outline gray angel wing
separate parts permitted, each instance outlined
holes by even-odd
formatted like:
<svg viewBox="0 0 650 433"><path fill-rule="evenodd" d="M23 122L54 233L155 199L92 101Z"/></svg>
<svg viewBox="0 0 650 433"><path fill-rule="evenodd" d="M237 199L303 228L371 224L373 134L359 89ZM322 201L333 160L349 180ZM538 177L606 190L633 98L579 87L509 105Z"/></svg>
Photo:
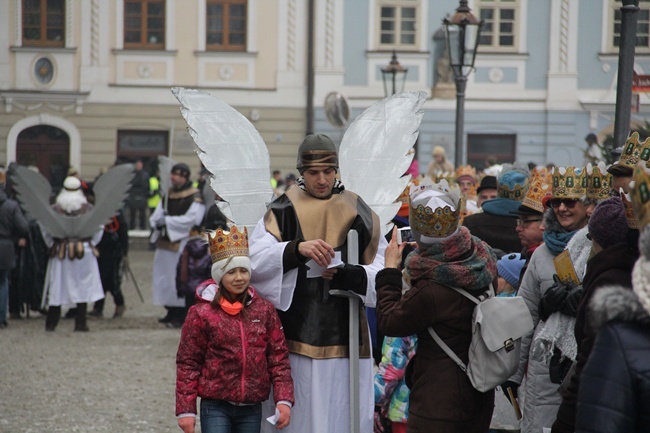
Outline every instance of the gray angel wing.
<svg viewBox="0 0 650 433"><path fill-rule="evenodd" d="M382 224L382 235L391 227L390 223L401 205L395 202L410 180L410 176L403 176L414 157L409 152L416 140L423 115L422 107L426 99L425 92L402 92L377 102L360 114L350 126L345 133L340 146L339 155L341 178L346 188L358 194L378 215Z"/></svg>
<svg viewBox="0 0 650 433"><path fill-rule="evenodd" d="M112 168L98 178L93 187L95 198L95 204L91 211L77 217L71 217L76 219L73 229L68 238L77 239L86 239L91 237L105 224L123 207L128 195L131 183L135 174L134 168L134 164L122 164Z"/></svg>
<svg viewBox="0 0 650 433"><path fill-rule="evenodd" d="M236 224L248 226L250 231L264 214L267 206L273 198L273 191L270 184L270 158L265 143L257 130L244 116L222 100L204 91L174 87L172 92L182 105L181 112L189 127L189 133L199 149L197 153L204 166L211 172L210 186L225 202L219 202L220 210Z"/></svg>
<svg viewBox="0 0 650 433"><path fill-rule="evenodd" d="M170 175L173 167L176 163L173 159L163 155L158 155L158 164L160 179L159 186L161 197L166 196L171 186L171 179Z"/></svg>
<svg viewBox="0 0 650 433"><path fill-rule="evenodd" d="M66 238L67 234L71 232L74 223L71 219L59 214L53 210L50 204L50 198L52 190L51 186L47 179L39 173L31 170L24 166L16 165L11 175L14 189L17 193L17 198L28 218L38 221L46 231L56 238Z"/></svg>

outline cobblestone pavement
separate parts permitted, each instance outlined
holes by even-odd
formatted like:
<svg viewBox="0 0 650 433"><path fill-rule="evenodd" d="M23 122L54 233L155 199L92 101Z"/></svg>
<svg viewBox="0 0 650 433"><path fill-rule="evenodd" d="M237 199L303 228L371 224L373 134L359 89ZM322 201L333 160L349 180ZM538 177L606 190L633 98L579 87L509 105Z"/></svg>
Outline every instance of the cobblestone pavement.
<svg viewBox="0 0 650 433"><path fill-rule="evenodd" d="M89 319L90 333L73 333L73 320L61 320L55 332L44 332L44 316L34 312L24 320L9 320L9 327L0 331L0 432L14 433L95 432L109 433L130 432L180 432L174 414L175 356L181 330L166 328L156 321L166 310L151 304L151 270L154 252L133 248L130 252L130 263L146 302L140 301L132 282L124 280L123 287L127 308L123 318L112 319L114 307L112 297L108 294L103 319Z"/></svg>

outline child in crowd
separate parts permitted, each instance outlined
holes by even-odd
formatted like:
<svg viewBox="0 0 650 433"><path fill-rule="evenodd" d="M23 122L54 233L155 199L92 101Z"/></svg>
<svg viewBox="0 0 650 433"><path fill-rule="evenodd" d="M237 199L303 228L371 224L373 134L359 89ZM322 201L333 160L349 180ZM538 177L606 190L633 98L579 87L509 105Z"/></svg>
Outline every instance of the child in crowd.
<svg viewBox="0 0 650 433"><path fill-rule="evenodd" d="M190 229L190 236L179 259L176 275L176 284L177 294L179 298L185 298L185 311L184 318L188 310L195 302L195 290L202 282L211 278L211 268L212 264L208 248L208 243L207 238L204 234L203 227L195 225ZM177 323L173 321L169 324L174 327L181 327L183 322Z"/></svg>
<svg viewBox="0 0 650 433"><path fill-rule="evenodd" d="M218 229L213 237L209 236L209 246L212 262L212 279L201 283L196 290L197 303L190 308L183 326L177 355L176 410L179 427L186 433L194 433L197 397L201 397L201 432L206 433L227 433L259 432L261 427L261 402L268 398L272 384L276 410L275 425L278 430L289 425L294 396L287 346L279 318L272 304L259 296L249 283L251 279L247 229L241 233L234 225L229 232Z"/></svg>
<svg viewBox="0 0 650 433"><path fill-rule="evenodd" d="M502 297L512 297L516 295L520 285L521 273L525 263L525 259L523 259L519 253L514 253L510 254L507 254L500 258L497 263L498 273L498 285L496 295Z"/></svg>

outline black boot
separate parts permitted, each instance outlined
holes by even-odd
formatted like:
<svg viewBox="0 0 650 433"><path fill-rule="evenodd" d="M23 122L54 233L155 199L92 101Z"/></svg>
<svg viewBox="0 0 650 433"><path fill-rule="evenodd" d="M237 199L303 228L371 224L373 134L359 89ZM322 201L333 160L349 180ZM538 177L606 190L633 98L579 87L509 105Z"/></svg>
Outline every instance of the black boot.
<svg viewBox="0 0 650 433"><path fill-rule="evenodd" d="M88 332L89 330L86 323L86 319L87 303L78 303L76 309L75 323L74 332Z"/></svg>
<svg viewBox="0 0 650 433"><path fill-rule="evenodd" d="M167 313L165 317L158 319L158 322L161 323L169 323L172 321L173 315L172 308L174 307L165 307L167 311Z"/></svg>
<svg viewBox="0 0 650 433"><path fill-rule="evenodd" d="M53 331L55 330L61 316L61 306L50 306L47 311L45 326L45 331Z"/></svg>

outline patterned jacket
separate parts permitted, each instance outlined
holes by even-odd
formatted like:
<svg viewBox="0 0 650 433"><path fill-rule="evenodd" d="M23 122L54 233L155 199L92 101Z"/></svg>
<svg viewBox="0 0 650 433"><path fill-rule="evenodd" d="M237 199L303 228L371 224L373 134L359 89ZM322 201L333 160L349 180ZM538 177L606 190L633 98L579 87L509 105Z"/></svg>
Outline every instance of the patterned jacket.
<svg viewBox="0 0 650 433"><path fill-rule="evenodd" d="M242 312L232 315L210 304L218 287L212 279L197 287L198 303L191 307L184 323L177 355L176 414L195 413L197 397L249 404L261 402L268 398L273 383L274 402L285 401L294 403L293 388L287 347L280 321L272 304L258 296L253 287L249 288L250 298Z"/></svg>

